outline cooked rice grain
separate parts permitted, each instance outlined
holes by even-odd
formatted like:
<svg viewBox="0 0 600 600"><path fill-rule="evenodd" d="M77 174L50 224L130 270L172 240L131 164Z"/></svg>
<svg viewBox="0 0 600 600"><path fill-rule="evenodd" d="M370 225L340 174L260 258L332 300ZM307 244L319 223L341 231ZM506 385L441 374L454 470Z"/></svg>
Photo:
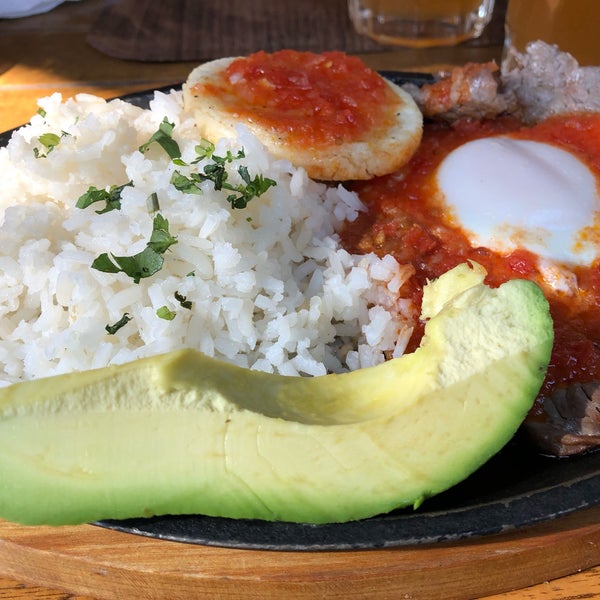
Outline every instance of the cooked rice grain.
<svg viewBox="0 0 600 600"><path fill-rule="evenodd" d="M187 164L194 160L198 141L193 120L183 112L181 93L174 91L168 94L156 93L148 111L119 100L108 102L86 94L65 101L57 94L39 101L44 113L35 115L29 124L14 133L7 147L0 149L0 171L4 185L0 191L0 376L2 385L26 379L105 366L189 346L244 367L289 375L320 375L368 366L402 353L409 336L415 307L397 292L413 271L390 257L352 256L341 247L336 231L344 220L354 220L363 207L357 196L341 186L333 187L310 180L304 171L283 160L273 160L255 137L240 127L237 139L219 139L214 153L220 157L243 148L246 156L228 166L229 180L239 182L238 164L246 165L252 177L259 173L277 183L244 209L231 209L225 191L215 191L211 182L202 183L202 195L181 193L169 182L175 168L185 174L202 167L209 159L193 166L176 166L157 143L143 155L137 148L151 137L165 117L175 125L174 134ZM90 267L93 260L103 252L127 257L144 249L152 231L153 216L147 201L154 192L176 242L165 252L163 269L136 284L125 273L104 273ZM74 203L90 186L103 187L133 183L122 191L121 209L97 215L98 204L79 210ZM45 157L36 158L33 152L47 153L39 137L48 133L60 135L60 142ZM126 313L132 319L112 336L104 328L119 321ZM176 315L169 321L156 315L163 306ZM182 306L181 298L192 304L189 308Z"/></svg>

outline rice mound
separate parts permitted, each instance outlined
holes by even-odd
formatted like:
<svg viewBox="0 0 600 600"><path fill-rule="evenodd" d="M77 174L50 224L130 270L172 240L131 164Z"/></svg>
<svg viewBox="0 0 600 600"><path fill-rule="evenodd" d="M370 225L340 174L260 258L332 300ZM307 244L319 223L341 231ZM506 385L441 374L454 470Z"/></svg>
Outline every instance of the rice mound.
<svg viewBox="0 0 600 600"><path fill-rule="evenodd" d="M399 296L400 287L414 271L389 256L351 255L341 247L336 231L345 220L353 220L364 207L356 195L343 187L317 183L287 161L273 159L249 131L239 127L236 138L217 141L214 155L222 156L243 149L246 156L227 165L230 182L241 182L237 167L243 163L252 177L259 173L277 183L243 209L231 209L225 189L217 192L211 182L202 183L202 195L181 192L170 183L175 169L184 174L199 170L209 159L192 166L199 138L192 117L184 112L181 91L156 92L148 110L120 100L107 101L86 94L64 101L58 93L39 101L41 111L14 134L6 147L0 149L0 240L0 385L61 373L97 368L186 347L248 368L288 375L320 375L370 366L403 353L416 315L412 302ZM154 213L147 200L153 195L177 242L165 252L162 270L138 283L124 273L106 273L90 267L102 252L127 257L143 250L151 236ZM101 206L76 207L77 199L92 186L101 189L130 182L122 191L120 210L97 214ZM173 137L179 144L185 165L176 164L156 142L144 154L137 149L151 137L165 118L174 125ZM49 153L40 142L40 135L55 133L61 140ZM127 314L132 319L111 335L106 328ZM156 314L164 306L172 319L168 320Z"/></svg>

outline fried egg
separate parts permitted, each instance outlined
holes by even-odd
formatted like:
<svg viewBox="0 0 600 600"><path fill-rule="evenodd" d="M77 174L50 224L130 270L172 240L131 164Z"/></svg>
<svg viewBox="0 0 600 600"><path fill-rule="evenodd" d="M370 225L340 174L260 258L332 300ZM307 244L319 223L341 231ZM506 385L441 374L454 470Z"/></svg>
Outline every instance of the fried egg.
<svg viewBox="0 0 600 600"><path fill-rule="evenodd" d="M600 177L584 161L569 151L547 143L504 136L497 136L470 141L451 152L441 163L436 174L438 188L455 224L460 226L467 235L472 245L486 247L501 253L507 253L517 248L527 249L539 257L540 267L553 287L569 289L572 285L567 276L570 267L576 265L587 266L600 257Z"/></svg>

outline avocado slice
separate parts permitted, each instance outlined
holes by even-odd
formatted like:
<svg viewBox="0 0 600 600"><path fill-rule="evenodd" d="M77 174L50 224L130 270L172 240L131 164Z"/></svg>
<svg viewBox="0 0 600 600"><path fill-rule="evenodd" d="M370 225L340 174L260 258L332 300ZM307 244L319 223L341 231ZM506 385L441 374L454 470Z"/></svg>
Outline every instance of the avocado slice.
<svg viewBox="0 0 600 600"><path fill-rule="evenodd" d="M527 280L513 280L493 290L482 283L486 272L478 265L461 264L424 288L423 317L428 320L421 346L413 353L368 369L313 378L280 376L242 369L186 349L117 366L19 383L0 390L0 518L27 524L65 524L165 514L201 514L225 517L319 523L352 521L420 503L466 478L508 442L530 409L542 382L552 346L553 330L546 300L538 287Z"/></svg>

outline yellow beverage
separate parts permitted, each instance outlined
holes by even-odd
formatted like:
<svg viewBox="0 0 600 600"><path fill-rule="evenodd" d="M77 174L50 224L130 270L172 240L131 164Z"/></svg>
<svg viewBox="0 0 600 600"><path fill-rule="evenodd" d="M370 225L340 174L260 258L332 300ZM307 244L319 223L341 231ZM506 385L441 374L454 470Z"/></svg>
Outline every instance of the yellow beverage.
<svg viewBox="0 0 600 600"><path fill-rule="evenodd" d="M559 46L561 50L571 53L582 65L600 65L600 0L509 0L506 24L506 51L512 49L523 51L527 43L539 39Z"/></svg>
<svg viewBox="0 0 600 600"><path fill-rule="evenodd" d="M348 0L350 16L357 31L385 44L393 44L414 47L420 47L455 44L464 40L478 37L489 22L492 15L494 0Z"/></svg>
<svg viewBox="0 0 600 600"><path fill-rule="evenodd" d="M393 0L366 0L361 3L365 7L369 7L378 14L382 14L394 16L401 18L407 18L418 20L453 18L459 15L465 15L478 10L480 4L479 0L407 0L403 1Z"/></svg>

